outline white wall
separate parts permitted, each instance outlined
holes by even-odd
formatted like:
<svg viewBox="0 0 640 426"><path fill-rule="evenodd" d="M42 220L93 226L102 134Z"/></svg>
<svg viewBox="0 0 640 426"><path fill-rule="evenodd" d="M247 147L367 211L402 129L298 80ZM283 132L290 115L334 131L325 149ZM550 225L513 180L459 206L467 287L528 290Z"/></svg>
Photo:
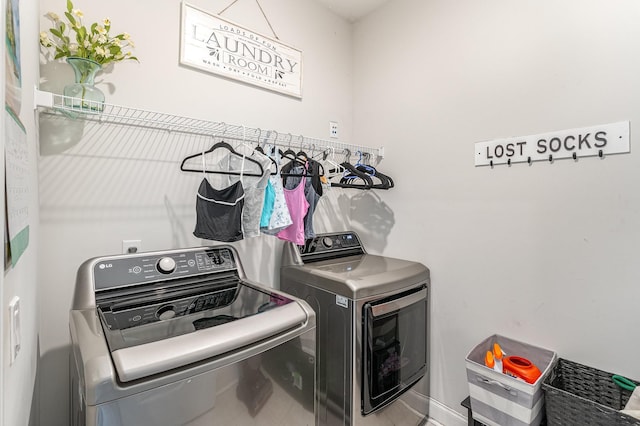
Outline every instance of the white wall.
<svg viewBox="0 0 640 426"><path fill-rule="evenodd" d="M36 83L38 78L37 59L38 2L21 1L19 6L20 12L20 31L22 87L19 117L26 130L26 142L28 146L29 184L29 245L15 267L11 268L4 272L4 280L0 280L2 287L2 358L2 425L21 425L34 424L37 400L34 394L38 353L37 341L38 335L38 316L37 295L38 283L37 258L39 247L39 224L37 166L37 137L33 106L33 97L31 89ZM10 365L9 320L8 304L15 295L20 298L20 308L21 348L14 363ZM4 188L4 158L2 158L3 175L2 180ZM5 11L6 1L2 1L1 11ZM2 45L3 59L6 48ZM4 98L4 82L1 92ZM4 201L2 205L4 214Z"/></svg>
<svg viewBox="0 0 640 426"><path fill-rule="evenodd" d="M632 154L593 158L491 168L474 168L474 142L628 120L632 128L640 118L640 26L640 5L637 1L573 0L482 1L396 0L354 26L355 93L354 140L385 146L386 158L380 170L395 177L396 189L379 194L395 213L395 223L382 253L423 261L432 271L431 397L463 414L460 402L468 393L464 360L470 348L495 332L556 351L562 357L640 379L636 354L640 348L636 335L640 272L640 193L638 186L640 159L632 146L638 141L631 130Z"/></svg>
<svg viewBox="0 0 640 426"><path fill-rule="evenodd" d="M178 137L173 134L106 125L94 125L41 115L39 171L42 249L39 268L46 280L39 288L41 323L41 364L39 369L41 416L50 425L68 425L67 395L69 339L68 320L77 267L87 258L120 252L122 239L141 239L143 251L200 245L204 242L192 236L195 220L195 194L201 175L180 173L179 165L184 156L202 150L202 142ZM260 2L281 40L302 50L304 65L303 100L295 99L178 65L180 12L180 0L91 2L78 0L74 4L84 12L85 23L110 17L113 31L128 31L135 42L140 63L119 63L98 78L109 103L157 111L326 139L329 120L339 121L342 138L349 141L352 119L351 26L310 0L272 0ZM250 278L271 285L276 281L281 244L272 238L263 237L236 243ZM269 29L255 2L239 2L222 16L268 36ZM335 206L339 203L349 208L350 199L337 192L324 199L317 216L317 231L347 228ZM58 93L73 78L67 64L52 64L42 61L40 89ZM228 5L228 1L191 1L195 5L216 13ZM40 0L41 15L49 11L60 13L64 3L57 0ZM48 20L41 18L41 27L47 28Z"/></svg>

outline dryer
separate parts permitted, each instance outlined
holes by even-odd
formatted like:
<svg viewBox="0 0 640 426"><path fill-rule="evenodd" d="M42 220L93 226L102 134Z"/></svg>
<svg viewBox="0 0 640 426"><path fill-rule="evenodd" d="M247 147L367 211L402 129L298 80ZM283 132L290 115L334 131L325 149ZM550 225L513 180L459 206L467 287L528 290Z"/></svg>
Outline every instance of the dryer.
<svg viewBox="0 0 640 426"><path fill-rule="evenodd" d="M72 415L73 426L204 426L260 423L266 425L315 425L315 313L304 301L250 281L245 276L238 254L232 246L217 246L100 257L87 260L79 268L70 318L72 350L70 359Z"/></svg>
<svg viewBox="0 0 640 426"><path fill-rule="evenodd" d="M428 367L429 339L428 332L430 276L428 268L417 262L368 254L356 232L341 232L318 235L300 247L290 243L284 246L280 276L280 289L305 300L313 307L317 316L317 380L318 420L320 425L382 425L391 424L414 425L426 423L428 415Z"/></svg>

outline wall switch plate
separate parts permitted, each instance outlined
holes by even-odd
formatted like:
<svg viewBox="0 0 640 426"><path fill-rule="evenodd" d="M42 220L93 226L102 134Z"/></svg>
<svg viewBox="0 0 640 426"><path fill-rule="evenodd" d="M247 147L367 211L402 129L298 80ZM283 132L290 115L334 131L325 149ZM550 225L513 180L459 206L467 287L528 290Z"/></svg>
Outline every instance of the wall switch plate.
<svg viewBox="0 0 640 426"><path fill-rule="evenodd" d="M13 364L20 350L21 345L20 312L20 298L14 295L9 305L10 350L10 365Z"/></svg>
<svg viewBox="0 0 640 426"><path fill-rule="evenodd" d="M338 123L334 121L330 121L329 124L329 136L332 138L338 138Z"/></svg>
<svg viewBox="0 0 640 426"><path fill-rule="evenodd" d="M122 252L123 254L127 254L136 253L141 251L141 240L122 240Z"/></svg>

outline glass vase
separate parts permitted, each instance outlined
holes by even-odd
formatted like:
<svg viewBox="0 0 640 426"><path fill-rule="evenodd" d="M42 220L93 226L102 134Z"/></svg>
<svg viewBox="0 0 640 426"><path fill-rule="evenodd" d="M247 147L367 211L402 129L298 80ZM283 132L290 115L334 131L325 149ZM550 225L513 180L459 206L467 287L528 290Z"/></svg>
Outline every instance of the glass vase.
<svg viewBox="0 0 640 426"><path fill-rule="evenodd" d="M75 83L66 85L63 92L64 96L64 105L71 108L85 110L93 112L102 112L104 108L105 97L104 93L94 86L94 82L95 74L103 68L99 63L89 59L77 57L69 57L65 60L72 68L75 74Z"/></svg>

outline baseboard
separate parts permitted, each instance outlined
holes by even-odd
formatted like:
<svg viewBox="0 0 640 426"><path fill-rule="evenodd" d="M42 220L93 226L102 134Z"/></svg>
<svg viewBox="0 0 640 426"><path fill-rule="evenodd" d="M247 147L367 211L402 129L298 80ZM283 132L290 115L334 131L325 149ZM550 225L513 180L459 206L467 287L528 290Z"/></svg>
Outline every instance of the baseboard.
<svg viewBox="0 0 640 426"><path fill-rule="evenodd" d="M429 398L429 418L444 426L468 426L468 421L467 417L461 414L436 400L432 398Z"/></svg>

